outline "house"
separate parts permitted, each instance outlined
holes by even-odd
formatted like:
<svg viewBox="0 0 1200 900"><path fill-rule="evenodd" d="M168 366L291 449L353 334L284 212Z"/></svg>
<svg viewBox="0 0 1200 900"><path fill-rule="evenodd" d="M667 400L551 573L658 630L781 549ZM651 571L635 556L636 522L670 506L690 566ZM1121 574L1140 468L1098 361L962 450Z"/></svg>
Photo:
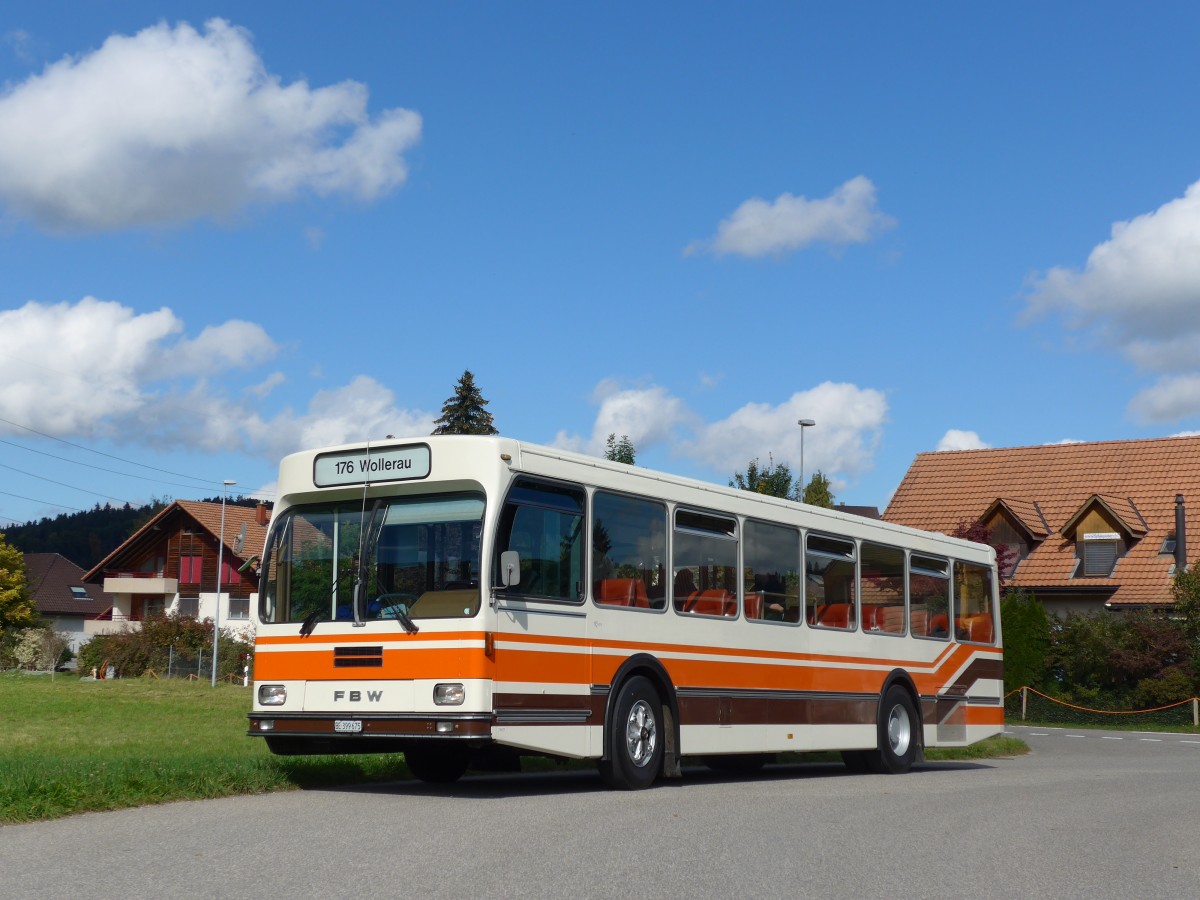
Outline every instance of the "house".
<svg viewBox="0 0 1200 900"><path fill-rule="evenodd" d="M1200 436L1155 439L1061 444L1013 448L922 453L917 456L885 511L885 521L951 534L961 525L980 524L990 530L993 544L1011 550L1005 577L1008 585L1032 591L1053 614L1169 606L1170 588L1175 569L1200 553L1200 522L1188 532L1185 502L1200 510ZM1184 536L1177 542L1177 526Z"/></svg>
<svg viewBox="0 0 1200 900"><path fill-rule="evenodd" d="M39 614L55 631L67 635L71 652L77 654L79 647L102 629L97 619L113 607L113 599L103 591L99 585L86 583L84 569L57 553L28 553L24 555L28 590Z"/></svg>
<svg viewBox="0 0 1200 900"><path fill-rule="evenodd" d="M252 507L224 504L223 550L219 547L222 534L222 503L174 500L84 576L85 583L104 585L102 589L114 599L107 618L114 626L135 623L151 615L174 614L201 619L212 619L219 609L219 624L247 637L252 634L251 609L257 598L257 573L251 564L243 574L240 570L261 554L265 540L268 511L265 506Z"/></svg>

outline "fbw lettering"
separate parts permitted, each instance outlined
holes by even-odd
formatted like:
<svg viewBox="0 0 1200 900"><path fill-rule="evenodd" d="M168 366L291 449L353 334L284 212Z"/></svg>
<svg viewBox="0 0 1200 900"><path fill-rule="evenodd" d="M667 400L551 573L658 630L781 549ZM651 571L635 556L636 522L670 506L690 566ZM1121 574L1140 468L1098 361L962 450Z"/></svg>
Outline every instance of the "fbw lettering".
<svg viewBox="0 0 1200 900"><path fill-rule="evenodd" d="M334 692L334 702L345 700L352 702L361 702L363 698L363 692L356 690L348 691L338 690ZM366 695L368 702L379 702L382 697L382 691L367 691Z"/></svg>

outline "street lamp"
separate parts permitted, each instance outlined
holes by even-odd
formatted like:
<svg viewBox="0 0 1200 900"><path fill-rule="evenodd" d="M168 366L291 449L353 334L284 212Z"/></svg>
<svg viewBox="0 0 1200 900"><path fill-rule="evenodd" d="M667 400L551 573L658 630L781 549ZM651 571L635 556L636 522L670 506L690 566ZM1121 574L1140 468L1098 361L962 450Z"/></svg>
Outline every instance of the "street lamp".
<svg viewBox="0 0 1200 900"><path fill-rule="evenodd" d="M800 457L800 497L803 499L806 486L804 480L804 432L806 428L814 426L816 424L814 420L805 418L798 420L798 424L801 428Z"/></svg>
<svg viewBox="0 0 1200 900"><path fill-rule="evenodd" d="M217 677L220 603L222 580L226 497L230 486L236 485L236 480L224 480L223 484L218 556L218 568L216 586L216 597L214 619L214 631L211 687L215 688Z"/></svg>

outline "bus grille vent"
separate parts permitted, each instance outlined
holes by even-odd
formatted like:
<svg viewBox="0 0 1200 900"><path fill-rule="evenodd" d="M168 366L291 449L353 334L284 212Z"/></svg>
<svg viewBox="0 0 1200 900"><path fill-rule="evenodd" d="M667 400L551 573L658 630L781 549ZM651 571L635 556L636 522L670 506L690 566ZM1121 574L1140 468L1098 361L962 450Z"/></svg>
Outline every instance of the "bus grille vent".
<svg viewBox="0 0 1200 900"><path fill-rule="evenodd" d="M383 646L354 646L352 647L334 647L334 667L338 668L383 667Z"/></svg>

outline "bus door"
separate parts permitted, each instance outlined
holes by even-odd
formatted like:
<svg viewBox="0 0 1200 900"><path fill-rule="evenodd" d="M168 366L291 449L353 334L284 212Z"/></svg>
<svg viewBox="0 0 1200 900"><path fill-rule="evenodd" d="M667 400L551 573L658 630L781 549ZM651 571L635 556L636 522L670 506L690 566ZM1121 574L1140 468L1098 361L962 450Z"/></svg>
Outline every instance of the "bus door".
<svg viewBox="0 0 1200 900"><path fill-rule="evenodd" d="M592 713L584 599L584 492L578 487L521 478L514 483L501 514L497 540L495 585L496 627L494 638L494 739L506 745L571 756L588 756L590 726L601 724Z"/></svg>

